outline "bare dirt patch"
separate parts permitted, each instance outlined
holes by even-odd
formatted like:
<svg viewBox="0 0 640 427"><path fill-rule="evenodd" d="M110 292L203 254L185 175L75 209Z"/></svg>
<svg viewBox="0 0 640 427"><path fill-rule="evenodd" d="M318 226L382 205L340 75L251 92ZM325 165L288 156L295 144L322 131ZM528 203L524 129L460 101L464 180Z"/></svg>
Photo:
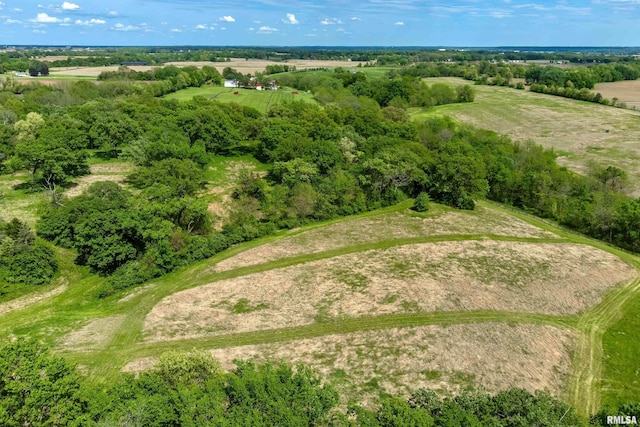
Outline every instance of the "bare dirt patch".
<svg viewBox="0 0 640 427"><path fill-rule="evenodd" d="M488 234L532 238L554 238L559 236L507 215L484 207L479 207L477 212L471 213L456 211L447 211L435 217L420 218L402 214L397 212L389 214L341 222L286 238L248 250L238 255L220 262L214 267L215 271L223 271L304 254L316 253L361 244L403 238L460 234Z"/></svg>
<svg viewBox="0 0 640 427"><path fill-rule="evenodd" d="M113 315L108 317L95 319L91 320L80 328L71 332L63 337L60 342L60 346L68 350L72 349L80 351L85 350L92 350L105 349L117 331L121 326L126 317L125 315Z"/></svg>
<svg viewBox="0 0 640 427"><path fill-rule="evenodd" d="M267 360L283 360L291 364L301 362L312 367L339 389L345 402L351 399L373 404L381 391L406 397L419 388L431 388L444 395L456 394L469 387L482 387L491 393L512 387L521 387L531 391L546 390L555 395L561 395L571 363L570 356L575 338L571 331L553 327L520 324L514 325L487 323L462 325L397 328L329 336L288 342L211 350L225 369L234 369L233 359L252 359L259 362ZM129 371L148 369L156 360L143 359L129 364L124 368Z"/></svg>
<svg viewBox="0 0 640 427"><path fill-rule="evenodd" d="M153 341L192 338L297 326L352 317L415 312L486 310L498 310L559 315L575 314L599 302L604 291L636 276L636 271L617 257L589 246L573 244L542 244L494 241L463 241L410 245L350 254L212 283L168 296L153 308L145 320L144 329L145 339Z"/></svg>

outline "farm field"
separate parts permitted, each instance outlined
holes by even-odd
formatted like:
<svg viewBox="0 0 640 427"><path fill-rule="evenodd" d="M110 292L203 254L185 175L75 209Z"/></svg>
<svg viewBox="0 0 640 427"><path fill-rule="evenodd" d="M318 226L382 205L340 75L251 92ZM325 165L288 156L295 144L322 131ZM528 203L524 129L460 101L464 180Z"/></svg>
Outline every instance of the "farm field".
<svg viewBox="0 0 640 427"><path fill-rule="evenodd" d="M136 372L152 365L165 350L210 350L228 368L236 357L306 362L337 385L346 400L363 398L366 404L375 404L381 392L406 395L415 388L428 386L447 394L484 384L491 392L517 385L531 390L543 388L570 401L583 415L592 412L603 401L617 401L618 395L599 393L598 384L619 381L621 374L605 365L606 354L625 345L627 335L616 334L615 349L603 348L602 336L638 294L638 258L562 230L534 218L482 201L478 211L469 213L434 204L430 212L420 215L409 210L410 202L353 217L307 226L236 246L212 258L102 300L94 299L103 279L66 260L58 282L26 297L0 303L0 335L29 335L40 338L79 367L92 380L107 380L123 370ZM217 163L210 173L221 183L241 167L252 167L240 160ZM127 164L94 165L97 172L118 177ZM623 355L625 366L640 368L631 354ZM345 234L345 239L330 239Z"/></svg>
<svg viewBox="0 0 640 427"><path fill-rule="evenodd" d="M630 192L634 196L640 196L640 146L636 143L640 132L640 112L631 110L611 107L564 98L501 87L489 86L474 86L476 97L474 103L444 105L426 111L417 109L412 112L412 117L416 120L436 114L447 115L479 127L492 130L509 136L515 141L525 141L530 140L545 147L554 149L559 155L558 162L580 173L586 173L591 162L606 166L614 165L626 171L630 178ZM468 84L466 80L455 78L430 78L425 80L428 83L442 82L454 85Z"/></svg>
<svg viewBox="0 0 640 427"><path fill-rule="evenodd" d="M350 61L307 60L295 59L284 61L274 61L254 59L247 60L240 58L233 58L229 61L225 62L207 62L199 61L169 62L164 65L174 65L179 67L192 66L202 67L203 66L211 66L216 68L221 73L225 67L231 67L244 74L248 73L253 74L264 71L267 65L285 65L294 66L299 70L314 68L326 68L339 67L351 68L359 66L360 62ZM97 77L101 72L108 71L117 71L119 66L113 64L112 66L94 67L54 67L50 68L50 74L52 77L60 75L64 76L87 77ZM130 69L137 71L144 71L161 66L129 66Z"/></svg>
<svg viewBox="0 0 640 427"><path fill-rule="evenodd" d="M316 103L313 95L303 92L284 88L274 91L260 91L248 89L234 88L228 88L212 86L206 86L198 88L189 88L178 91L165 96L166 99L189 100L196 96L202 96L206 98L222 102L234 102L243 106L252 107L263 113L273 106L283 102L288 102L296 100L301 100L311 103Z"/></svg>
<svg viewBox="0 0 640 427"><path fill-rule="evenodd" d="M628 108L632 108L640 109L640 80L632 80L630 81L625 81L601 83L595 84L594 92L600 92L604 98L611 99L616 98L621 102L626 103Z"/></svg>

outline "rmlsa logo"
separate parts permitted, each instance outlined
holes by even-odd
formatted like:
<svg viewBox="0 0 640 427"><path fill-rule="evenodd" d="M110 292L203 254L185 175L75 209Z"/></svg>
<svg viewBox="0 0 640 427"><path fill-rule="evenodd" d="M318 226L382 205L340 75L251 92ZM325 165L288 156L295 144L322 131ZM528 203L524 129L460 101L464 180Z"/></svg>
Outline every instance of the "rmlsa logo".
<svg viewBox="0 0 640 427"><path fill-rule="evenodd" d="M607 424L610 425L637 425L637 421L635 416L607 416Z"/></svg>

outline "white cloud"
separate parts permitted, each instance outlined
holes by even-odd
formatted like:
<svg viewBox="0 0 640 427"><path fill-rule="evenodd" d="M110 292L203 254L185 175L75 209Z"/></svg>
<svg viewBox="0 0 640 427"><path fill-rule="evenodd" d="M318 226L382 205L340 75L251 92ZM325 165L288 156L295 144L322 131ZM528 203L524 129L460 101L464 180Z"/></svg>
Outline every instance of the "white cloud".
<svg viewBox="0 0 640 427"><path fill-rule="evenodd" d="M219 17L219 21L230 22L235 22L235 19L231 16L224 16L220 18Z"/></svg>
<svg viewBox="0 0 640 427"><path fill-rule="evenodd" d="M279 31L277 28L275 28L267 26L261 26L258 31L258 33L265 34L271 34L271 33Z"/></svg>
<svg viewBox="0 0 640 427"><path fill-rule="evenodd" d="M181 33L182 31L182 30L177 28L173 28L169 31L175 33Z"/></svg>
<svg viewBox="0 0 640 427"><path fill-rule="evenodd" d="M30 21L32 22L41 23L57 23L62 21L58 18L50 16L46 13L38 13L35 19L31 19Z"/></svg>
<svg viewBox="0 0 640 427"><path fill-rule="evenodd" d="M353 17L349 19L352 21L361 21L361 19L357 17Z"/></svg>
<svg viewBox="0 0 640 427"><path fill-rule="evenodd" d="M31 32L38 34L46 34L46 31L42 30L35 29Z"/></svg>
<svg viewBox="0 0 640 427"><path fill-rule="evenodd" d="M255 28L251 27L247 29L249 30L247 31L255 31Z"/></svg>
<svg viewBox="0 0 640 427"><path fill-rule="evenodd" d="M289 24L295 25L299 24L299 22L296 18L294 14L290 13L287 13L286 15L286 19L282 19L282 22Z"/></svg>
<svg viewBox="0 0 640 427"><path fill-rule="evenodd" d="M394 25L399 26L404 26L404 22L402 21L398 21L394 23Z"/></svg>
<svg viewBox="0 0 640 427"><path fill-rule="evenodd" d="M74 3L69 2L65 1L62 5L62 9L67 10L76 10L80 9L80 6Z"/></svg>
<svg viewBox="0 0 640 427"><path fill-rule="evenodd" d="M137 26L129 25L125 25L121 23L116 23L113 28L114 30L119 31L126 31L124 32L133 31L139 31L141 28Z"/></svg>
<svg viewBox="0 0 640 427"><path fill-rule="evenodd" d="M334 18L326 18L322 20L319 22L323 25L332 25L343 24L343 23L340 19Z"/></svg>
<svg viewBox="0 0 640 427"><path fill-rule="evenodd" d="M261 24L261 21L259 20L254 20L253 23L257 24Z"/></svg>
<svg viewBox="0 0 640 427"><path fill-rule="evenodd" d="M221 32L222 31L226 30L226 27L220 27Z"/></svg>
<svg viewBox="0 0 640 427"><path fill-rule="evenodd" d="M304 35L306 36L304 37L317 37L317 34L309 33Z"/></svg>
<svg viewBox="0 0 640 427"><path fill-rule="evenodd" d="M490 15L494 18L499 19L510 17L511 17L511 13L510 11L502 10L494 10L496 11L492 11Z"/></svg>
<svg viewBox="0 0 640 427"><path fill-rule="evenodd" d="M203 24L199 24L195 26L195 29L200 30L208 29L209 28L205 25Z"/></svg>
<svg viewBox="0 0 640 427"><path fill-rule="evenodd" d="M75 23L77 25L87 26L98 25L102 25L106 24L106 20L91 18L93 19L81 21L83 20L76 20Z"/></svg>
<svg viewBox="0 0 640 427"><path fill-rule="evenodd" d="M118 16L118 12L114 10L109 10L108 13L109 16Z"/></svg>
<svg viewBox="0 0 640 427"><path fill-rule="evenodd" d="M13 19L7 18L9 19L6 19L5 23L8 24L17 24L22 23L20 22L22 21Z"/></svg>
<svg viewBox="0 0 640 427"><path fill-rule="evenodd" d="M12 11L15 12L19 13L23 12L23 9L19 8L13 8Z"/></svg>

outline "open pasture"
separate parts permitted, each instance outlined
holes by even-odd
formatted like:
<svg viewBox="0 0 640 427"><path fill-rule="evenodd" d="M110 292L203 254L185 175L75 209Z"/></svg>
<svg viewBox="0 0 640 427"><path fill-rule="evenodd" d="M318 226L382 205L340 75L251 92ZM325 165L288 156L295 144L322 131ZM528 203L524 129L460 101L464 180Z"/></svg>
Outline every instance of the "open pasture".
<svg viewBox="0 0 640 427"><path fill-rule="evenodd" d="M571 367L570 355L575 332L557 327L525 324L510 325L497 323L480 323L468 325L430 326L400 328L335 335L279 343L230 347L211 351L226 369L233 369L233 360L250 358L257 361L283 360L289 363L305 363L336 384L344 400L354 399L369 404L375 403L381 392L407 397L414 391L422 387L434 389L445 395L456 394L465 389L481 386L492 392L503 390L514 384L531 391L544 389L556 395L560 394ZM135 372L155 364L154 357L133 361L125 367L125 371Z"/></svg>
<svg viewBox="0 0 640 427"><path fill-rule="evenodd" d="M614 165L628 172L630 179L629 193L640 197L640 146L637 142L640 135L640 112L554 96L496 86L474 86L476 97L473 103L443 105L428 110L416 109L412 110L412 117L417 120L433 115L450 115L459 120L509 136L515 141L532 141L545 147L554 149L559 155L558 162L580 173L586 173L591 162L605 166ZM428 83L440 82L455 85L469 84L466 80L455 78L430 78L424 80Z"/></svg>
<svg viewBox="0 0 640 427"><path fill-rule="evenodd" d="M416 312L469 311L486 310L534 313L550 315L570 315L579 313L600 301L604 291L634 277L635 270L613 256L585 245L528 243L496 241L449 241L443 242L400 246L354 253L216 282L177 293L164 299L147 316L144 330L148 340L159 341L200 337L297 326L346 318Z"/></svg>
<svg viewBox="0 0 640 427"><path fill-rule="evenodd" d="M316 228L300 233L295 230L289 232L290 236L245 251L241 254L224 260L215 265L214 271L225 271L284 258L329 251L356 245L364 245L408 239L416 239L452 235L477 235L513 236L527 238L553 239L560 237L550 232L531 225L512 216L481 206L474 212L462 212L449 209L444 206L433 203L428 215L416 215L410 210L364 217L345 222L339 222Z"/></svg>
<svg viewBox="0 0 640 427"><path fill-rule="evenodd" d="M195 96L202 96L206 98L222 102L234 102L244 106L252 107L264 113L271 107L283 102L288 102L301 100L305 102L316 103L312 95L305 92L282 88L278 90L261 91L248 89L234 88L228 88L213 86L205 86L198 88L189 88L167 95L167 99L187 100L191 99Z"/></svg>

